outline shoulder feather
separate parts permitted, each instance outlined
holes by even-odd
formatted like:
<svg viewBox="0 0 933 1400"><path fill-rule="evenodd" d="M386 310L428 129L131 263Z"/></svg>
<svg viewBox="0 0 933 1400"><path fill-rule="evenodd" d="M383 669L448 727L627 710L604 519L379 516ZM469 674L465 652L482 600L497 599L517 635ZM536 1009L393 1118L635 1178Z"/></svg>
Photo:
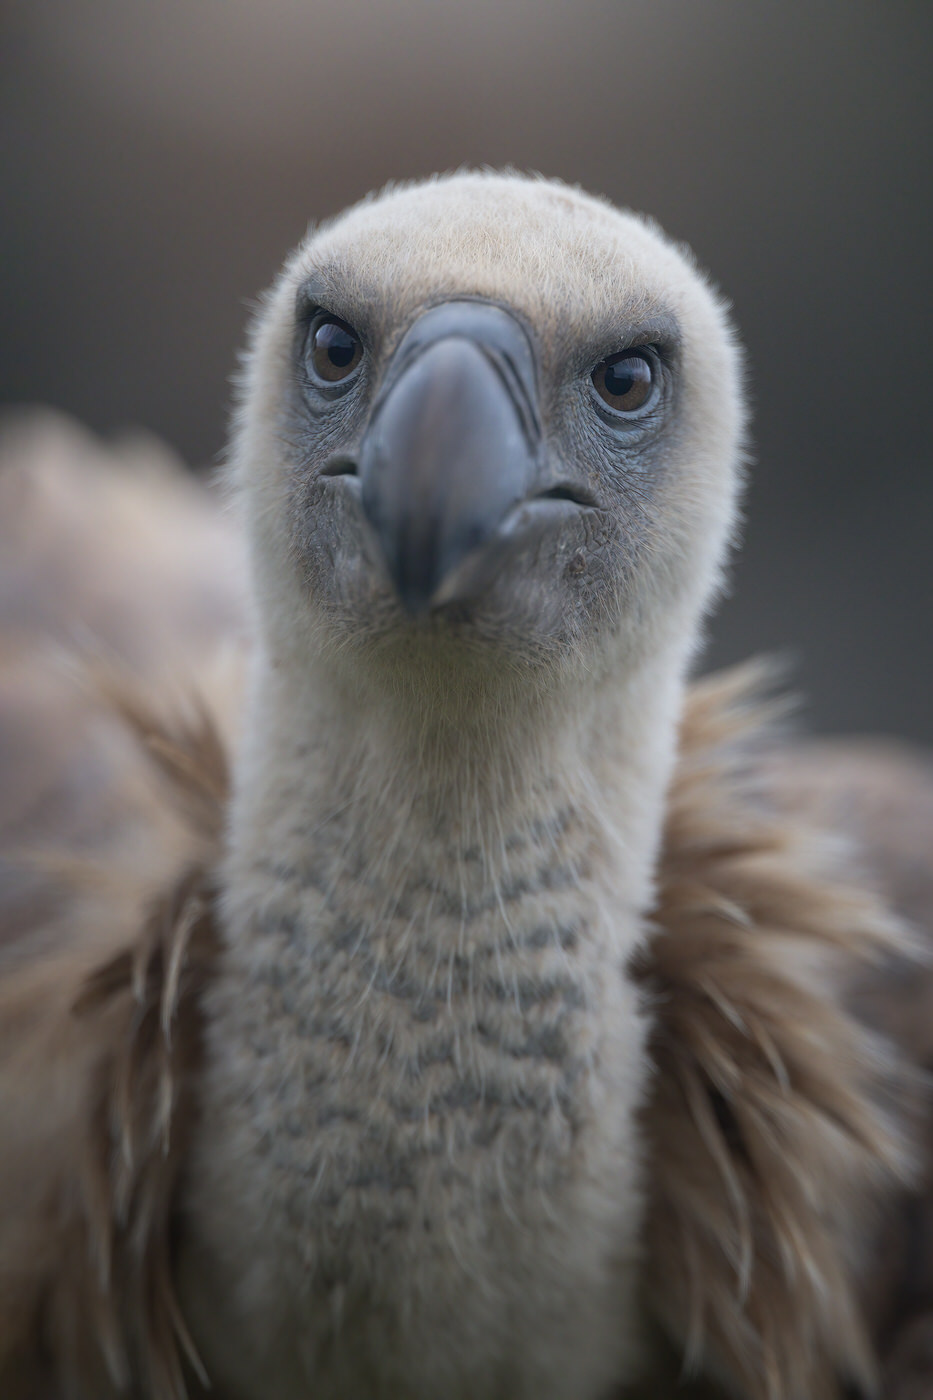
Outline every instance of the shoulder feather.
<svg viewBox="0 0 933 1400"><path fill-rule="evenodd" d="M18 1400L35 1392L92 1397L138 1392L154 1400L182 1400L185 1368L200 1372L173 1290L173 1210L192 1115L201 1050L200 1000L215 955L215 872L227 787L224 748L205 710L165 721L143 691L111 676L101 678L101 703L119 715L150 762L151 799L179 828L168 862L163 851L148 853L156 881L138 863L103 871L91 859L66 861L59 872L61 917L66 927L52 954L19 961L0 981L0 1023L4 1028L0 1091L5 1137L0 1164L4 1199L19 1202L15 1221L8 1212L0 1242L0 1390Z"/></svg>
<svg viewBox="0 0 933 1400"><path fill-rule="evenodd" d="M654 1005L654 1085L645 1118L649 1142L651 1196L645 1249L649 1306L683 1351L685 1371L719 1376L736 1393L758 1400L823 1400L839 1394L842 1380L873 1394L875 1366L869 1332L858 1302L858 1266L868 1253L873 1209L911 1177L911 1156L902 1122L911 1087L892 1050L852 1010L852 988L865 967L912 956L909 936L872 893L842 875L833 838L772 803L760 779L775 743L774 707L762 699L761 672L749 667L701 682L689 695L666 822L654 938L638 969Z"/></svg>

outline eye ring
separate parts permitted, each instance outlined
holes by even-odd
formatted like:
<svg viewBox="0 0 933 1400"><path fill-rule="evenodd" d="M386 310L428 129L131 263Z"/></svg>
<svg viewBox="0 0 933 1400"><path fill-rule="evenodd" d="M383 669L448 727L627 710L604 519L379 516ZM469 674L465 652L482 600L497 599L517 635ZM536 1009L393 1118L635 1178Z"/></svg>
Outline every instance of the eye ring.
<svg viewBox="0 0 933 1400"><path fill-rule="evenodd" d="M645 347L639 347L614 354L599 363L591 373L591 382L602 407L615 416L626 419L642 416L655 402L658 390L658 379L656 359Z"/></svg>
<svg viewBox="0 0 933 1400"><path fill-rule="evenodd" d="M309 326L307 340L307 362L311 376L319 385L330 386L345 382L355 373L363 357L362 341L354 329L346 322L333 314L321 311L315 316Z"/></svg>

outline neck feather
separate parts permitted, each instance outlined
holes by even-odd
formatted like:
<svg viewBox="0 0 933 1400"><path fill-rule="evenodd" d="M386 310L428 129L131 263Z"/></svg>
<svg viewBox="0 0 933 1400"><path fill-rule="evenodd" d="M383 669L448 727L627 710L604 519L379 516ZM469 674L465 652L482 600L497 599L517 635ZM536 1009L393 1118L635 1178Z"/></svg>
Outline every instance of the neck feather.
<svg viewBox="0 0 933 1400"><path fill-rule="evenodd" d="M637 926L653 894L652 878L682 696L682 658L652 658L623 677L518 694L483 683L420 694L409 689L367 689L323 668L273 667L259 654L253 679L248 744L241 755L232 825L230 884L234 903L250 905L249 888L282 872L314 868L322 889L357 880L367 887L372 917L392 917L414 889L434 891L445 906L459 896L465 909L502 900L502 894L534 879L584 880L614 904L615 917Z"/></svg>

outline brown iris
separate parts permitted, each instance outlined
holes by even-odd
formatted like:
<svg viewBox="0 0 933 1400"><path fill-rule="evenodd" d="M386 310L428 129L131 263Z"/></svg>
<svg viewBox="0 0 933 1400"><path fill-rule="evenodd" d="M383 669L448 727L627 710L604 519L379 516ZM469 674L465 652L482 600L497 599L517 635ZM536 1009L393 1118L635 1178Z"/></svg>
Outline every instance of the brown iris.
<svg viewBox="0 0 933 1400"><path fill-rule="evenodd" d="M327 383L335 383L350 377L362 358L363 347L354 330L345 322L334 316L323 315L316 318L312 324L310 336L310 355L312 368L316 376Z"/></svg>
<svg viewBox="0 0 933 1400"><path fill-rule="evenodd" d="M592 382L600 398L615 412L626 414L634 413L643 407L652 396L654 385L653 364L646 354L633 351L626 351L602 361L592 373Z"/></svg>

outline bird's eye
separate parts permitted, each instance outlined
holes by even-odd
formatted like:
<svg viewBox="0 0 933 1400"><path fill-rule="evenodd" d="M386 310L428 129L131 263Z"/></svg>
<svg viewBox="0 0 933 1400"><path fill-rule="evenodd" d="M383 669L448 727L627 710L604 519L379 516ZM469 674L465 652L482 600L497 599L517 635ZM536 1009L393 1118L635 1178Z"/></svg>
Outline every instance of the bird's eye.
<svg viewBox="0 0 933 1400"><path fill-rule="evenodd" d="M315 376L326 383L336 383L346 379L353 373L362 358L363 348L360 340L355 331L345 322L334 316L321 314L312 322L309 335L311 367Z"/></svg>
<svg viewBox="0 0 933 1400"><path fill-rule="evenodd" d="M653 397L655 392L654 366L647 354L634 351L626 351L610 357L600 363L592 373L592 383L601 400L616 413L624 415L634 414L645 407Z"/></svg>

